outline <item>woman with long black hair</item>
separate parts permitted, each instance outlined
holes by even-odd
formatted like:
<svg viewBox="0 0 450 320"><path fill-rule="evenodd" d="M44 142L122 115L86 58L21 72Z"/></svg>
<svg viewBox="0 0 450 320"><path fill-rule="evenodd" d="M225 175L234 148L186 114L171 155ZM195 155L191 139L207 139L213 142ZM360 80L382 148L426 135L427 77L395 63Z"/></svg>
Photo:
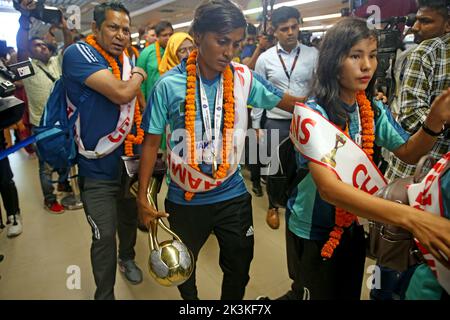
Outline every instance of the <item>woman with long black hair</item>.
<svg viewBox="0 0 450 320"><path fill-rule="evenodd" d="M430 150L437 139L430 132L439 132L450 119L450 89L436 99L421 129L411 137L393 119L390 111L373 97L374 74L377 68L377 56L378 42L376 33L368 28L366 21L355 18L345 18L329 29L322 43L312 97L305 105L296 107L291 128L291 138L299 152L297 158L299 167L307 171L307 175L299 184L289 200L286 214L289 236L294 239L297 263L296 286L304 289L296 293L298 298L323 299L360 299L365 259L365 244L363 227L358 223L357 216L400 226L412 232L436 259L448 268L450 252L450 221L405 205L387 201L370 195L385 185L385 180L371 160L374 144L386 148L405 161L415 163Z"/></svg>

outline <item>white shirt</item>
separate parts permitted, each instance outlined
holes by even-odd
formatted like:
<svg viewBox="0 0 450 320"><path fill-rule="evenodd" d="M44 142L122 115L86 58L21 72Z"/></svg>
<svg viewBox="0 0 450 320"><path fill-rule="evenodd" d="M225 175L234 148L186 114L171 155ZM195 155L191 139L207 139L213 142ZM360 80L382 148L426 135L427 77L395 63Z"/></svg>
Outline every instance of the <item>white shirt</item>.
<svg viewBox="0 0 450 320"><path fill-rule="evenodd" d="M256 63L255 72L262 76L269 81L276 87L284 92L288 93L295 96L305 96L309 94L312 79L316 68L318 57L318 51L314 48L299 44L290 52L286 51L278 44L260 55ZM292 119L292 114L278 108L275 108L270 111L266 111L267 118L272 119ZM260 128L260 122L262 115L263 109L258 109L252 108L252 116L253 128ZM278 55L279 53L284 62L287 72L292 73L289 80ZM299 48L300 53L294 68L292 71L292 67Z"/></svg>

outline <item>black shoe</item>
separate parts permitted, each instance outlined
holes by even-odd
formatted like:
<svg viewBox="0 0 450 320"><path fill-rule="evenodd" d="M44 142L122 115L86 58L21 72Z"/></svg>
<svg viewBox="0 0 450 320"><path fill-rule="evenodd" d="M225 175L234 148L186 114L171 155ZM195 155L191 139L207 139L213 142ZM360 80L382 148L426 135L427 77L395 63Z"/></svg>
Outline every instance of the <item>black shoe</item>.
<svg viewBox="0 0 450 320"><path fill-rule="evenodd" d="M71 187L69 182L68 181L62 182L64 183L59 182L57 186L57 191L59 192L72 193L73 191Z"/></svg>
<svg viewBox="0 0 450 320"><path fill-rule="evenodd" d="M255 299L258 300L272 300L267 296L259 296Z"/></svg>
<svg viewBox="0 0 450 320"><path fill-rule="evenodd" d="M262 187L261 187L260 183L256 182L253 182L252 190L256 197L262 197L263 195Z"/></svg>

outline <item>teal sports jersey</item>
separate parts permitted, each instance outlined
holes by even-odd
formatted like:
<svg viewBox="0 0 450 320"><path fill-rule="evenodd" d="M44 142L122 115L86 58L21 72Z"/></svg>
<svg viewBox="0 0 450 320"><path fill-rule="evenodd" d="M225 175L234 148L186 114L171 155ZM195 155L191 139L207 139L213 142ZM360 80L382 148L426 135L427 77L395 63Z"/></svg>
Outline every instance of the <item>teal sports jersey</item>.
<svg viewBox="0 0 450 320"><path fill-rule="evenodd" d="M310 173L301 181L294 191L287 204L290 214L287 218L289 230L301 238L313 240L327 240L335 224L335 207L321 199L316 186ZM375 143L380 146L392 151L404 144L409 139L409 135L393 118L389 110L381 103L376 102L376 105L378 113L375 119L375 134L376 138ZM359 113L355 105L353 106L343 105L349 114L349 134L353 141L359 132ZM313 100L309 100L306 105L321 114L327 119L329 119L326 111ZM298 153L296 155L298 168L308 169L308 160Z"/></svg>
<svg viewBox="0 0 450 320"><path fill-rule="evenodd" d="M146 133L164 135L168 124L170 132L185 128L185 119L184 115L186 88L186 59L181 64L172 69L159 80L151 92L141 126ZM201 205L222 202L245 194L247 190L239 169L218 187L210 191L196 194L190 202L184 199L185 191L172 181L170 181L167 199L175 203L185 205ZM247 104L267 109L272 109L281 101L283 93L254 72ZM205 88L211 114L214 114L216 92L220 79L220 75L214 80L201 79ZM205 141L199 141L204 135L203 119L200 112L197 112L195 123L197 142L203 144L205 148L209 144ZM211 175L212 171L211 165L203 164L199 165L202 172ZM196 105L200 107L199 88L197 83ZM176 141L171 140L170 145L172 149L176 146Z"/></svg>

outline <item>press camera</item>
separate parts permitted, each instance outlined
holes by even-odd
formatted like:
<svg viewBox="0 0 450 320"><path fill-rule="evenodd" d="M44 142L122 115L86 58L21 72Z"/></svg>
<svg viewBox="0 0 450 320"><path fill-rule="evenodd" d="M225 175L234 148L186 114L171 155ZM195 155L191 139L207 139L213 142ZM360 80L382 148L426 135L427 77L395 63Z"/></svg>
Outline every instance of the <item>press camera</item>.
<svg viewBox="0 0 450 320"><path fill-rule="evenodd" d="M36 5L35 9L31 11L27 11L22 8L20 4L22 2L19 0L13 0L13 4L15 9L19 11L24 15L28 15L34 18L53 25L59 25L61 21L62 17L62 12L57 8L45 5L45 0L35 0Z"/></svg>
<svg viewBox="0 0 450 320"><path fill-rule="evenodd" d="M34 75L34 70L29 60L6 66L2 59L0 59L0 130L6 128L19 121L23 114L25 106L24 101L20 100L13 96L16 88L14 82L27 78ZM0 58L3 58L6 56L5 52L0 52ZM3 46L0 42L0 51Z"/></svg>
<svg viewBox="0 0 450 320"><path fill-rule="evenodd" d="M386 26L381 30L377 30L379 43L378 54L378 66L375 77L378 88L382 88L388 98L392 97L395 90L395 83L393 73L393 67L395 64L397 52L398 49L404 49L403 36L402 32L399 26L402 24L411 28L414 24L416 19L416 14L409 14L411 15L400 17L393 17L380 21ZM391 70L390 74L387 70Z"/></svg>

